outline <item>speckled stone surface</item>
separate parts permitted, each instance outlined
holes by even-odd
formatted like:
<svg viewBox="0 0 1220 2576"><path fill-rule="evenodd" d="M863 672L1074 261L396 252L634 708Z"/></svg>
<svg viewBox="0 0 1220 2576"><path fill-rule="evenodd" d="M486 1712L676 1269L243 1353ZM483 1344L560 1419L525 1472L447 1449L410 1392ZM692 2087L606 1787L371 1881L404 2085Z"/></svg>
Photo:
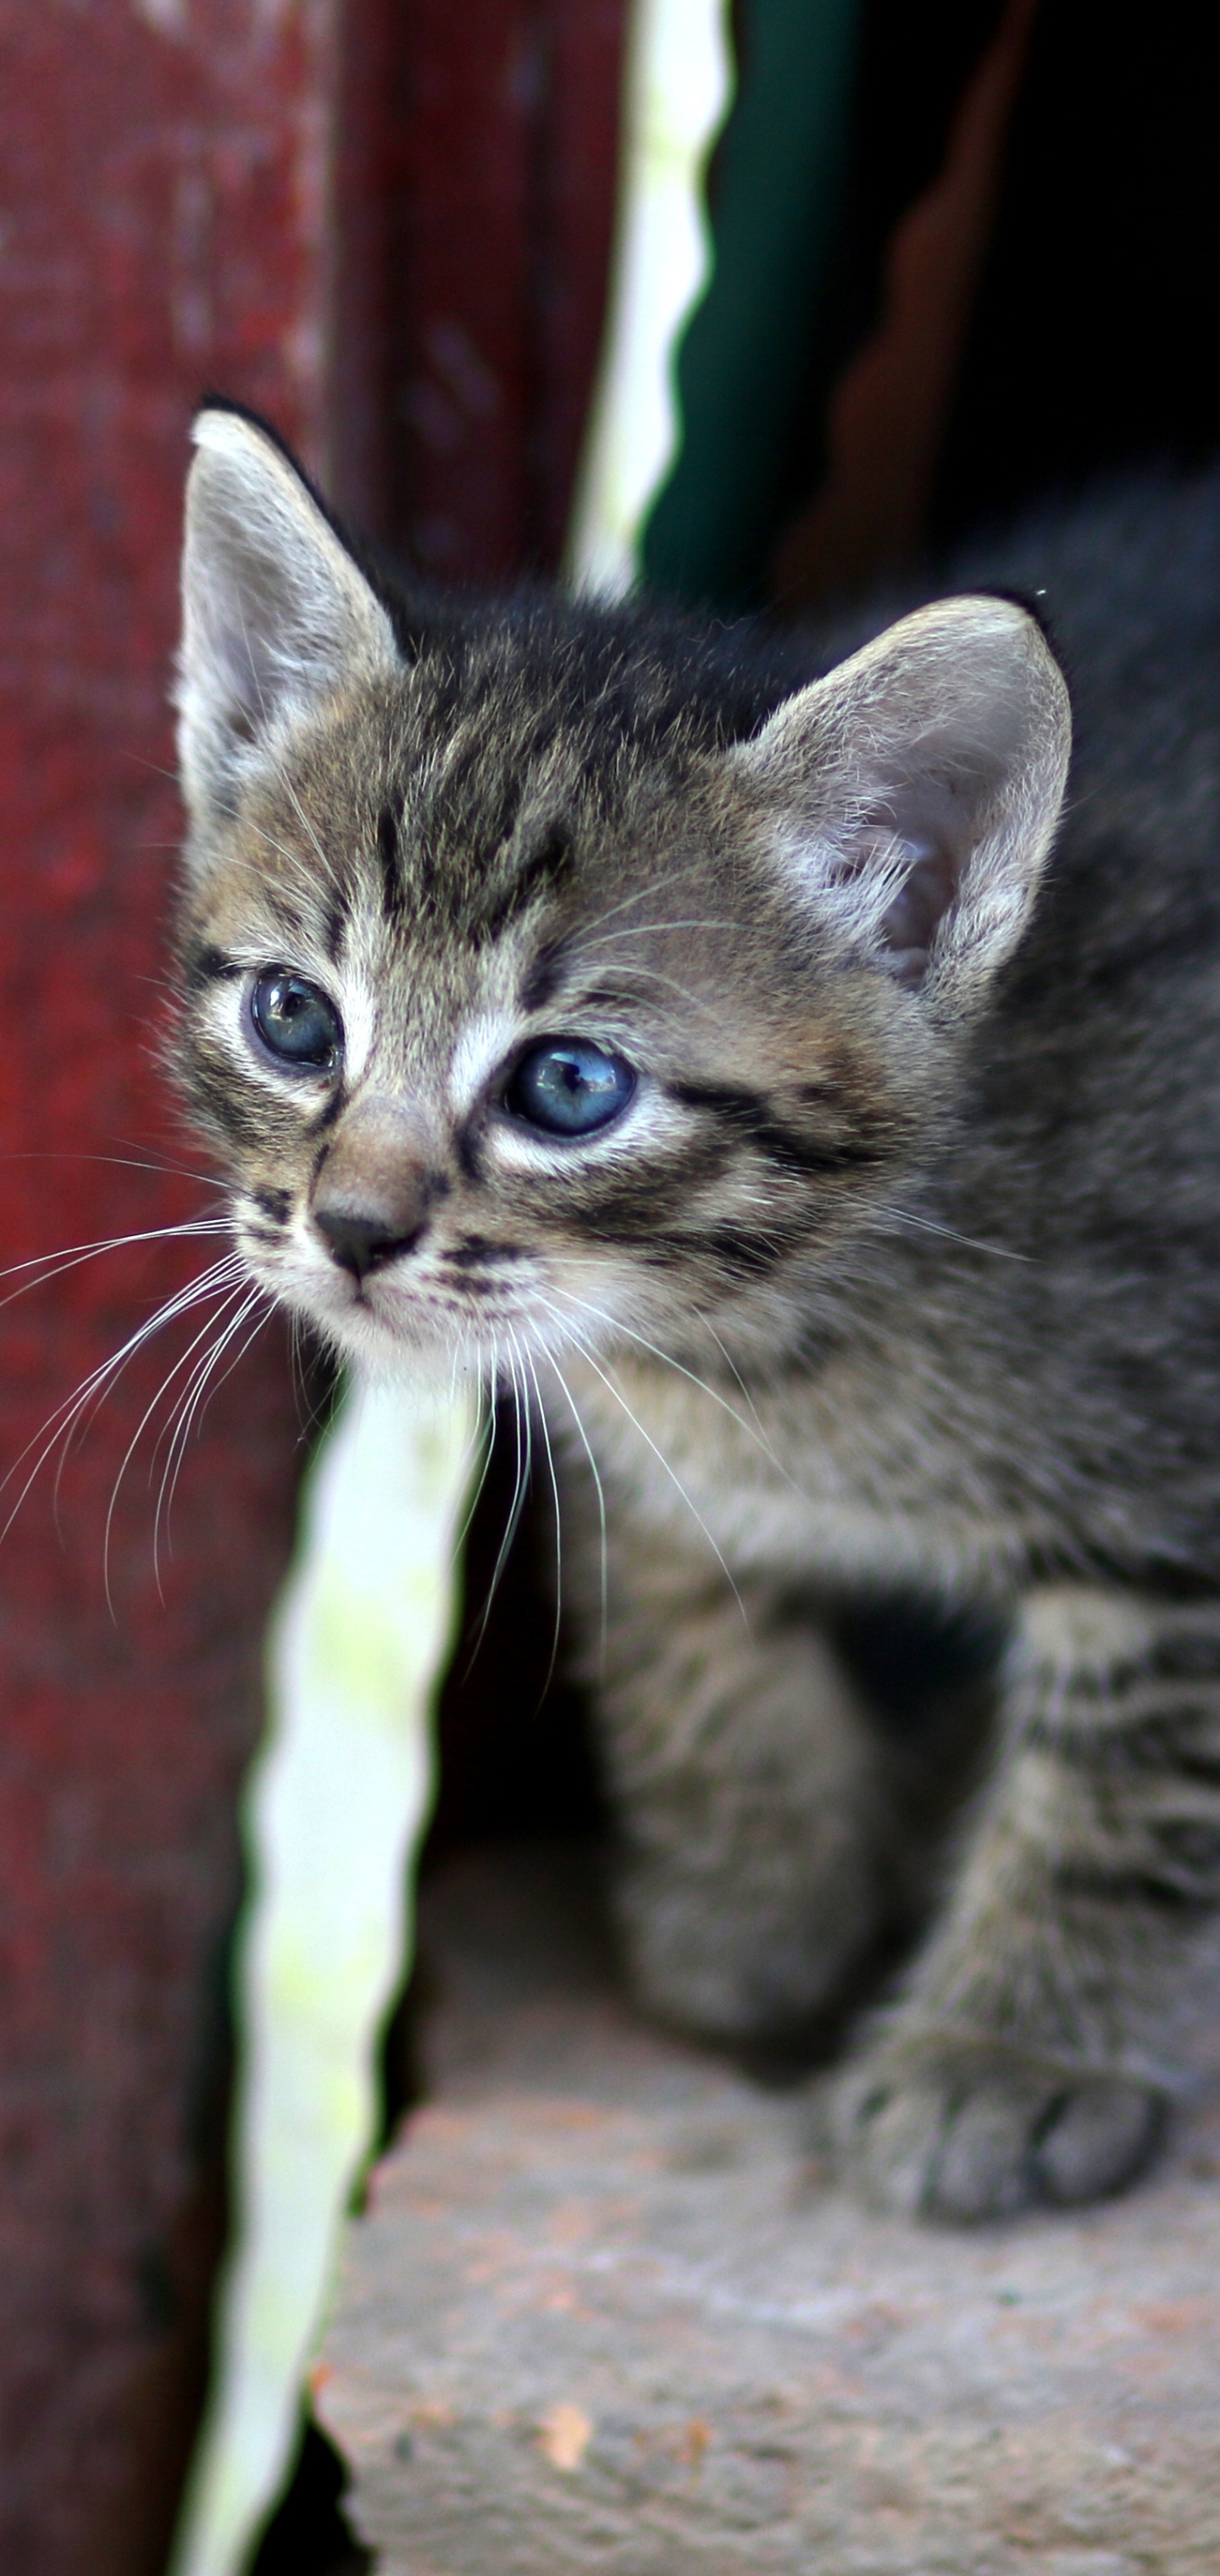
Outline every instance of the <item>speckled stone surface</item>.
<svg viewBox="0 0 1220 2576"><path fill-rule="evenodd" d="M437 1984L429 2057L435 2095L376 2173L367 2213L353 2225L316 2391L319 2414L351 2465L353 2521L375 2548L383 2576L941 2576L1215 2576L1220 2567L1220 2099L1206 2091L1182 2121L1167 2164L1136 2194L1098 2209L962 2237L864 2214L809 2159L809 2103L760 2089L641 2026L617 1995L588 1902L587 1870L531 1855L461 1863L433 1893L426 1938Z"/></svg>

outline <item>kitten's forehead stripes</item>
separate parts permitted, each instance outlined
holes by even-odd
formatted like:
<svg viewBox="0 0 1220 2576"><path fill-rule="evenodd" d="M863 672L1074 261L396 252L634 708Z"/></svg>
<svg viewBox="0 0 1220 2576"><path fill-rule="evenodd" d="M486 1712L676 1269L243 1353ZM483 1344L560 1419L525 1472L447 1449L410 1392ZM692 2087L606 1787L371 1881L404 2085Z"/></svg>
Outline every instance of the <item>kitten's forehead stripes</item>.
<svg viewBox="0 0 1220 2576"><path fill-rule="evenodd" d="M506 885L494 896L481 925L486 935L494 939L519 918L534 897L558 887L571 872L573 857L571 834L561 822L552 822L543 828L538 838L517 856L515 871Z"/></svg>
<svg viewBox="0 0 1220 2576"><path fill-rule="evenodd" d="M323 932L323 945L329 961L334 965L338 965L342 957L350 923L351 903L351 888L344 882L335 887L328 905Z"/></svg>
<svg viewBox="0 0 1220 2576"><path fill-rule="evenodd" d="M544 1010L560 989L571 943L561 939L552 939L537 952L527 970L519 991L519 1006L523 1013L532 1015ZM574 1007L581 1008L581 1002L577 1001Z"/></svg>
<svg viewBox="0 0 1220 2576"><path fill-rule="evenodd" d="M401 803L389 802L382 806L377 821L377 852L381 875L383 912L388 925L395 928L403 917L405 906L405 891L400 851Z"/></svg>
<svg viewBox="0 0 1220 2576"><path fill-rule="evenodd" d="M298 951L313 945L319 934L319 912L315 905L297 904L281 887L264 880L262 888L262 902L276 929L288 946Z"/></svg>

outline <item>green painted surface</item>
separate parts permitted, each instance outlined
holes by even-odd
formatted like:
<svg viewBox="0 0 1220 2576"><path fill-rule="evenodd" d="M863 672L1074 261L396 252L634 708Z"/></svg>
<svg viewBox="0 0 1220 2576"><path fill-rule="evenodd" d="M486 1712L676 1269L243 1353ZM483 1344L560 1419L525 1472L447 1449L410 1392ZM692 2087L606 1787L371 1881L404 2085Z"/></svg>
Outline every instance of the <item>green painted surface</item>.
<svg viewBox="0 0 1220 2576"><path fill-rule="evenodd" d="M842 250L843 208L861 17L860 0L744 0L738 92L713 173L714 273L682 339L676 372L683 434L677 458L644 524L640 563L649 586L684 601L737 611L754 604L787 498L794 430L831 327Z"/></svg>

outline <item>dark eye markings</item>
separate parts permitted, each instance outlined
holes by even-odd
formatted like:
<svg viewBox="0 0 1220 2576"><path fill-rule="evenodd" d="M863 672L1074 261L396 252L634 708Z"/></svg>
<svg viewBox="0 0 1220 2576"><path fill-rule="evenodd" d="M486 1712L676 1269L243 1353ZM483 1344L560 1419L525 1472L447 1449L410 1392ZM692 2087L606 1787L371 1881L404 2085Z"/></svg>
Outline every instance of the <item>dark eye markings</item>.
<svg viewBox="0 0 1220 2576"><path fill-rule="evenodd" d="M342 1028L337 1011L326 995L306 978L284 967L275 967L260 974L252 987L248 1007L251 1026L262 1048L284 1069L303 1072L335 1071L342 1052Z"/></svg>
<svg viewBox="0 0 1220 2576"><path fill-rule="evenodd" d="M184 974L188 992L200 992L213 982L239 979L242 970L237 963L214 945L204 943L192 945L184 960Z"/></svg>
<svg viewBox="0 0 1220 2576"><path fill-rule="evenodd" d="M539 1133L574 1140L596 1133L616 1120L628 1106L636 1087L636 1075L623 1059L582 1037L555 1037L536 1042L519 1058L502 1097L510 1114Z"/></svg>
<svg viewBox="0 0 1220 2576"><path fill-rule="evenodd" d="M250 1194L254 1203L264 1215L277 1225L282 1225L287 1221L292 1205L292 1196L289 1190L277 1188L254 1187Z"/></svg>
<svg viewBox="0 0 1220 2576"><path fill-rule="evenodd" d="M441 1253L441 1261L462 1270L502 1261L517 1261L527 1257L523 1247L507 1242L494 1240L480 1234L468 1234Z"/></svg>
<svg viewBox="0 0 1220 2576"><path fill-rule="evenodd" d="M814 1177L873 1166L883 1159L883 1145L873 1120L859 1113L854 1129L836 1135L823 1132L802 1133L783 1118L767 1096L746 1086L700 1081L671 1082L669 1095L684 1106L705 1113L728 1137L753 1146L779 1168L803 1176ZM825 1092L813 1092L810 1102L819 1109L825 1108Z"/></svg>

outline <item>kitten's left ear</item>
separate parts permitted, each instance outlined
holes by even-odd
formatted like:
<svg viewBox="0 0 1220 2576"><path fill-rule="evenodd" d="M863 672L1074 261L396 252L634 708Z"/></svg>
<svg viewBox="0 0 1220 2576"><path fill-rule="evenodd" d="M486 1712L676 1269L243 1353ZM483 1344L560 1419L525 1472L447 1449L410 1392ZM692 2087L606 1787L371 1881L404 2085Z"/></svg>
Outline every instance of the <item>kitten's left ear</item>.
<svg viewBox="0 0 1220 2576"><path fill-rule="evenodd" d="M1059 815L1071 747L1070 707L1064 677L1034 617L1012 601L984 596L944 600L898 622L846 663L783 705L755 739L730 753L731 765L772 817L772 845L787 877L800 883L814 910L858 952L948 1017L975 1006L1022 934Z"/></svg>
<svg viewBox="0 0 1220 2576"><path fill-rule="evenodd" d="M345 685L391 673L401 666L389 615L286 454L260 423L224 405L208 405L194 422L195 455L188 478L183 569L183 627L177 694L180 762L187 803L197 818L210 809L230 807L243 774L281 723L318 706Z"/></svg>

